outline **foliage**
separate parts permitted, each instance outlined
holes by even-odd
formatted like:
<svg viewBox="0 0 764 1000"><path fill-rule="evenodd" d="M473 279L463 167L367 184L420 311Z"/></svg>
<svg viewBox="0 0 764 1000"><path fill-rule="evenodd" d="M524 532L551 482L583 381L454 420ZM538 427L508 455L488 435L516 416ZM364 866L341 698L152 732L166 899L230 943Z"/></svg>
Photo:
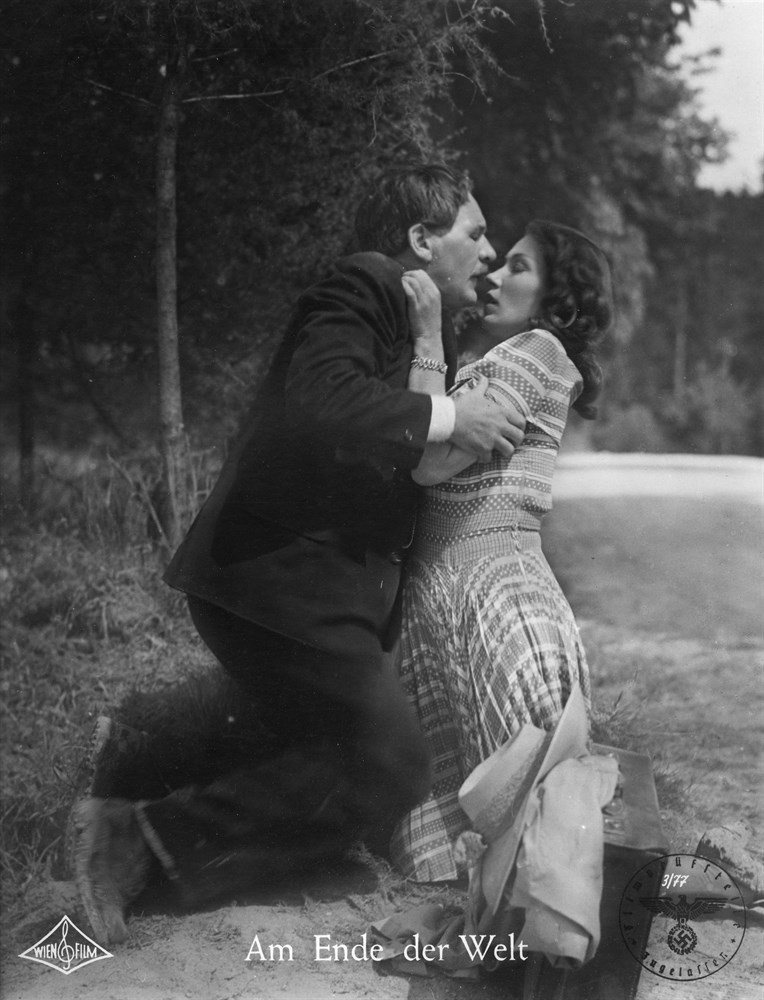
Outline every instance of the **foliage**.
<svg viewBox="0 0 764 1000"><path fill-rule="evenodd" d="M687 336L687 378L723 367L715 331L724 325L729 372L754 409L736 448L759 452L756 346L762 318L761 283L751 278L760 261L756 197L694 200L698 165L724 153L715 124L702 119L672 57L677 28L693 12L693 0L587 0L481 0L459 5L436 0L331 0L312 6L292 0L42 0L34 5L8 0L0 76L5 94L4 175L8 248L2 277L4 310L12 335L0 348L5 407L18 407L24 383L16 373L26 363L40 440L63 447L104 444L132 454L155 442L157 417L153 242L154 141L160 89L173 49L182 63L178 254L182 364L188 424L197 443L223 446L258 386L295 297L345 245L357 192L386 163L413 155L461 157L473 172L496 246L502 251L531 215L553 217L581 226L599 238L613 259L619 318L610 356L603 417L610 422L636 404L647 406L668 448L686 440L672 394L676 321L674 294L690 238L706 263L692 274L685 266L693 324ZM734 228L741 253L717 253L725 226ZM723 294L720 285L734 271L735 297ZM710 446L719 436L699 434L691 446Z"/></svg>
<svg viewBox="0 0 764 1000"><path fill-rule="evenodd" d="M2 818L0 822L0 877L5 905L33 879L58 868L64 817L71 804L76 776L96 714L113 709L135 685L153 691L209 664L209 655L194 634L180 600L160 583L158 559L147 546L116 546L117 526L105 544L102 530L91 534L77 530L54 515L52 522L34 527L17 523L0 550L0 597L3 607L0 677L2 734ZM84 524L87 507L81 511Z"/></svg>
<svg viewBox="0 0 764 1000"><path fill-rule="evenodd" d="M69 4L46 0L44 21L26 5L13 1L2 73L9 97L6 136L10 226L18 241L9 280L11 328L17 335L6 350L36 339L33 375L38 411L88 397L108 435L134 444L151 433L156 409L153 287L152 282L154 140L161 86L173 60L179 74L182 108L179 163L179 250L180 321L188 395L195 399L197 376L206 389L210 369L256 352L264 368L296 292L335 256L347 238L349 212L360 186L380 164L400 156L437 154L429 129L428 104L443 89L455 51L478 73L481 51L474 32L495 9L487 0L475 0L461 8L441 0L329 0L317 6L279 0L130 0L76 0Z"/></svg>
<svg viewBox="0 0 764 1000"><path fill-rule="evenodd" d="M484 207L499 245L507 247L531 217L554 218L589 231L611 255L618 308L617 345L626 344L641 323L645 311L644 286L652 266L644 234L645 223L655 215L670 215L677 194L693 187L701 162L718 154L714 131L695 111L690 90L668 58L679 25L689 17L694 4L636 0L615 4L601 0L548 3L540 25L534 5L526 0L511 5L511 22L496 26L487 42L503 72L491 87L487 104L464 83L459 87L457 102L462 112L459 146L470 154Z"/></svg>
<svg viewBox="0 0 764 1000"><path fill-rule="evenodd" d="M491 87L487 108L464 82L459 86L459 105L468 109L461 142L470 152L491 201L492 216L501 221L532 206L539 215L561 218L581 213L599 190L616 199L627 218L637 221L693 182L702 161L717 154L717 142L709 125L702 121L691 106L692 93L667 58L679 25L689 18L694 1L632 0L617 4L599 0L548 3L540 27L535 6L530 0L519 0L511 5L511 20L492 29L487 42L503 72Z"/></svg>
<svg viewBox="0 0 764 1000"><path fill-rule="evenodd" d="M650 410L664 440L663 450L683 450L709 453L764 454L762 384L764 380L764 362L760 347L764 316L764 290L758 276L764 267L764 250L760 237L764 220L764 195L747 193L716 195L709 191L690 191L678 203L675 221L653 220L644 228L653 264L652 278L646 284L647 309L637 336L620 350L617 369L618 389L613 412L619 411L618 399L638 401Z"/></svg>
<svg viewBox="0 0 764 1000"><path fill-rule="evenodd" d="M503 72L484 98L463 82L455 90L460 117L449 116L448 129L468 155L497 248L506 250L532 216L555 218L588 231L604 246L612 262L617 308L616 329L605 358L606 381L601 420L590 429L592 445L614 449L726 451L762 454L760 385L764 377L759 346L764 315L761 281L761 195L719 195L696 189L699 166L725 156L725 137L717 123L700 115L693 81L710 70L710 57L696 57L685 66L672 56L678 28L691 15L695 4L629 0L625 2L549 2L540 24L534 4L523 0L511 6L511 22L495 24L487 42Z"/></svg>

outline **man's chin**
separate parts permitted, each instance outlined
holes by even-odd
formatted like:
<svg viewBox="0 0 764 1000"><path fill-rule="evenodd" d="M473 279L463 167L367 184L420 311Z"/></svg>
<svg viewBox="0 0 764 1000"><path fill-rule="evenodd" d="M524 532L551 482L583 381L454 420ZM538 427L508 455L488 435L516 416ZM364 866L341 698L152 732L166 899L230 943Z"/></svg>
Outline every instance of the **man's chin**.
<svg viewBox="0 0 764 1000"><path fill-rule="evenodd" d="M443 297L443 305L446 310L452 312L456 312L471 307L475 307L479 302L477 294L474 290L467 289L460 295L453 295L449 297Z"/></svg>

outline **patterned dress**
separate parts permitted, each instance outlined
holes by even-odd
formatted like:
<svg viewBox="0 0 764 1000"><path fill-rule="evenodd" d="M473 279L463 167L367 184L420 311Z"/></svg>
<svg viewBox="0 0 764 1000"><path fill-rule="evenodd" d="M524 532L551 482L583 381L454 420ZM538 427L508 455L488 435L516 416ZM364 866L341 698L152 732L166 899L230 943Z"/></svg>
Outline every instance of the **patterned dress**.
<svg viewBox="0 0 764 1000"><path fill-rule="evenodd" d="M556 457L570 405L582 388L581 377L557 339L545 330L534 330L518 335L492 349L485 357L460 369L454 393L479 373L489 377L492 398L513 403L527 418L526 437L511 459L474 465L425 492L404 591L400 673L404 689L417 714L433 756L434 778L431 795L396 826L391 845L393 861L406 875L421 882L458 878L452 847L453 841L469 824L457 800L458 789L471 770L528 722L548 730L557 720L576 681L589 702L589 679L585 655L572 611L540 548L540 522L551 507L551 487Z"/></svg>

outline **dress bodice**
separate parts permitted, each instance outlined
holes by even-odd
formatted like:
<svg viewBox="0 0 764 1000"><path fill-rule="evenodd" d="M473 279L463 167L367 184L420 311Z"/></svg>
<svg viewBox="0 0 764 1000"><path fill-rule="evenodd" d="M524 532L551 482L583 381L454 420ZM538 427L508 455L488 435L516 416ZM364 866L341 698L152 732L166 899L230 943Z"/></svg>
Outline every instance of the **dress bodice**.
<svg viewBox="0 0 764 1000"><path fill-rule="evenodd" d="M448 480L425 490L418 517L415 550L430 552L433 544L450 542L497 531L539 531L541 519L552 507L551 487L556 459L570 404L580 392L582 381L579 372L567 356L559 340L545 330L533 330L518 335L496 346L481 359L465 366L459 371L452 395L465 391L476 375L482 374L489 379L488 394L499 403L510 402L526 417L526 437L510 460L498 457L487 463L476 462Z"/></svg>

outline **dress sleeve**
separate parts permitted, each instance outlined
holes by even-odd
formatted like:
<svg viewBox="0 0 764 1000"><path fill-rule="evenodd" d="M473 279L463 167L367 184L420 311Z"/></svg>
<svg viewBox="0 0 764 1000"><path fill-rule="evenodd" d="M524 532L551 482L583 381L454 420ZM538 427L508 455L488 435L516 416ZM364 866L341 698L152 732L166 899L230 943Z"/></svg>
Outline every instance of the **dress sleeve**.
<svg viewBox="0 0 764 1000"><path fill-rule="evenodd" d="M489 380L488 395L499 403L510 402L525 416L527 421L543 430L559 443L565 427L569 407L581 392L582 382L580 374L568 357L560 341L546 330L535 329L518 335L496 346L481 359L468 365L460 371L454 391L467 384L474 375L485 375Z"/></svg>

